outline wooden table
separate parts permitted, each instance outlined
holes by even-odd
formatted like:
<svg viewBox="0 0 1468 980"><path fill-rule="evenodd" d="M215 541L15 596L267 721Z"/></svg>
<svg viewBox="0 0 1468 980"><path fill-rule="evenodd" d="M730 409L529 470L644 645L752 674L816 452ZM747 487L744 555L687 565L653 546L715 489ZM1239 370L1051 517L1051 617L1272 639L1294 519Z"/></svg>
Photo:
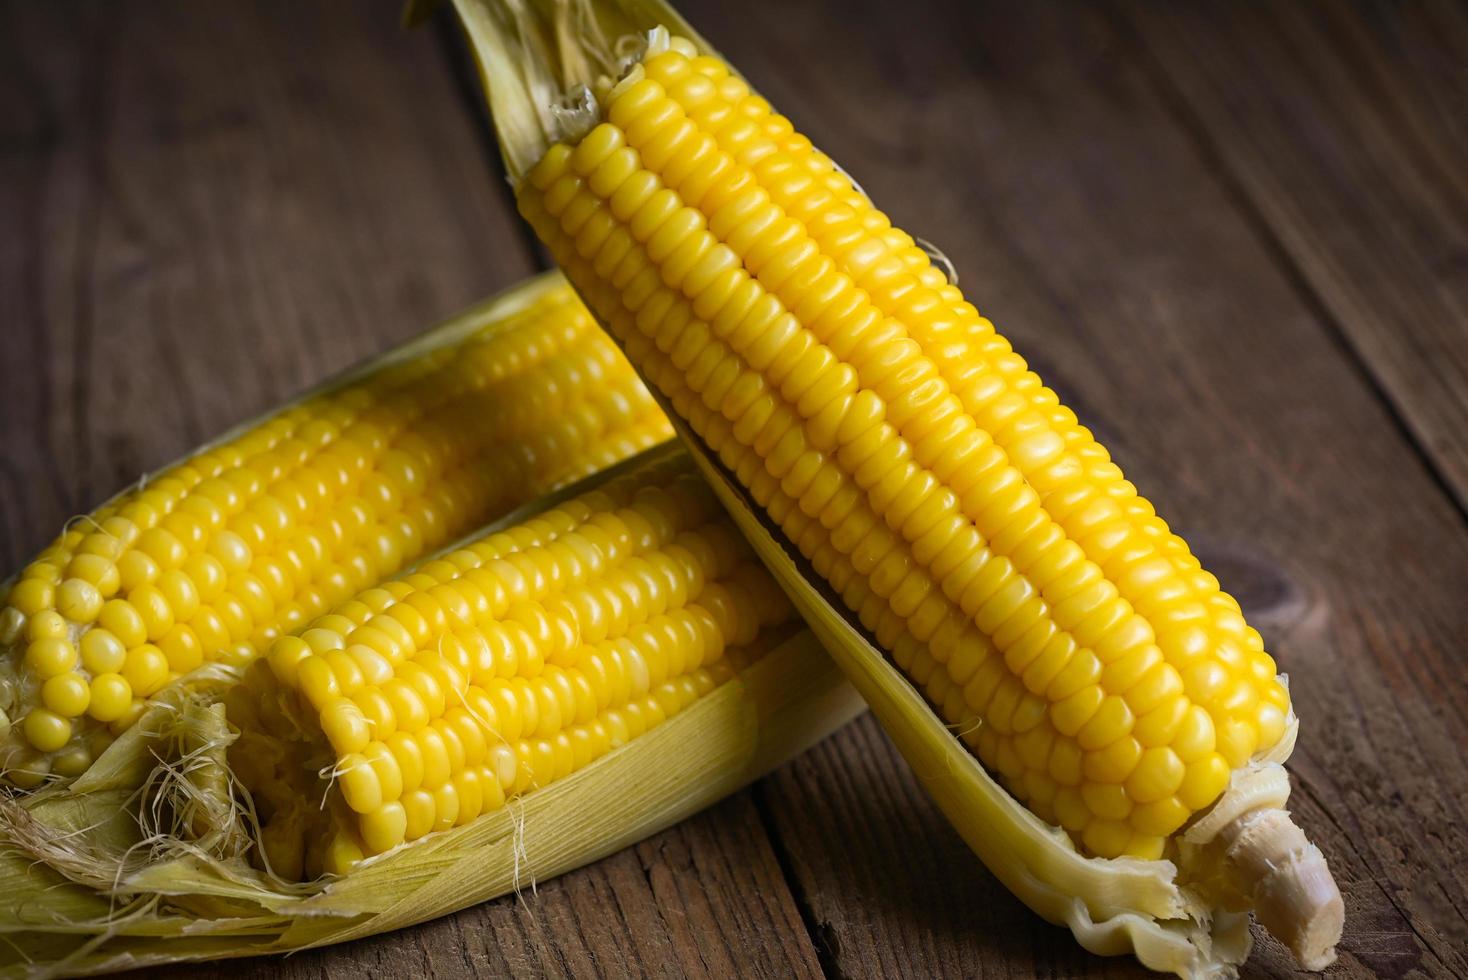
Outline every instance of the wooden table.
<svg viewBox="0 0 1468 980"><path fill-rule="evenodd" d="M1100 433L1133 477L1241 595L1293 682L1304 734L1294 758L1295 812L1325 850L1348 898L1347 934L1334 976L1444 976L1468 972L1468 352L1468 13L1462 5L936 4L919 15L892 3L687 3L689 17L905 226L945 248L969 292ZM0 564L13 568L73 514L229 425L546 264L515 220L471 78L448 22L404 36L391 3L39 4L6 2L0 30ZM594 866L414 930L307 955L178 972L176 976L1013 976L1136 975L1134 962L1094 958L1025 910L966 851L872 721L865 718L764 781L706 813ZM1290 973L1281 948L1263 938L1246 974Z"/></svg>

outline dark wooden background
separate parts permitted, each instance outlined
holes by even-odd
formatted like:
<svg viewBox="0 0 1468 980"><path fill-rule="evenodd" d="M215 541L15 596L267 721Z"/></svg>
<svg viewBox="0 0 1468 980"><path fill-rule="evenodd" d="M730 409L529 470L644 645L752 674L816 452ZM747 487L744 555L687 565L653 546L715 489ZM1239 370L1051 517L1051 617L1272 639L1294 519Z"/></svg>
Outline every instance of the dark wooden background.
<svg viewBox="0 0 1468 980"><path fill-rule="evenodd" d="M1294 761L1296 813L1327 853L1347 898L1347 933L1334 976L1458 976L1468 970L1468 593L1468 12L1462 4L1220 4L739 3L689 0L688 16L907 228L943 246L967 290L1100 433L1133 477L1244 598L1292 680L1304 732ZM515 221L463 55L446 20L405 36L392 3L13 3L0 4L0 565L11 569L73 514L229 425L544 265ZM182 976L1135 976L1135 963L1091 957L1008 895L965 850L869 718L710 812L591 867L430 925L337 949L176 973ZM1280 948L1263 939L1246 974L1279 977L1292 971Z"/></svg>

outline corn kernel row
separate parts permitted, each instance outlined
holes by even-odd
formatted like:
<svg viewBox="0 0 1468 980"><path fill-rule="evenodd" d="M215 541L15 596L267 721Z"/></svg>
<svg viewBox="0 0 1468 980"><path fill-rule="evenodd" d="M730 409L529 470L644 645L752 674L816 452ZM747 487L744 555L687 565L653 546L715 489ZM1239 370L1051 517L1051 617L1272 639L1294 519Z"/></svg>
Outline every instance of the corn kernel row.
<svg viewBox="0 0 1468 980"><path fill-rule="evenodd" d="M34 785L49 775L75 776L141 713L146 698L207 662L241 663L325 609L506 510L670 437L669 425L621 356L565 287L505 321L491 321L465 339L392 363L304 401L228 441L207 449L77 522L21 572L0 612L0 769L15 786Z"/></svg>
<svg viewBox="0 0 1468 980"><path fill-rule="evenodd" d="M917 247L722 63L675 39L671 50L647 58L622 81L599 92L603 122L575 144L556 144L518 186L519 207L631 359L708 444L980 757L1014 793L1096 855L1161 856L1169 835L1222 792L1231 771L1282 737L1289 700L1258 633L1082 426Z"/></svg>

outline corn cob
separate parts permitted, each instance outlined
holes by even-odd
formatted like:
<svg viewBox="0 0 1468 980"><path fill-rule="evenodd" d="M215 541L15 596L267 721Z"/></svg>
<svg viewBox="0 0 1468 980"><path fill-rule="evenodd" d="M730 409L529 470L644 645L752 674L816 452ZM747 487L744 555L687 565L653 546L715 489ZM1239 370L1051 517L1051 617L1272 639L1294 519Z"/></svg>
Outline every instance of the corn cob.
<svg viewBox="0 0 1468 980"><path fill-rule="evenodd" d="M566 777L691 705L793 631L794 611L683 457L609 482L507 532L489 535L429 563L412 575L364 593L300 634L278 639L226 698L230 723L242 732L229 751L230 766L252 797L261 822L262 864L285 879L344 873L364 859L502 807L507 799Z"/></svg>
<svg viewBox="0 0 1468 980"><path fill-rule="evenodd" d="M0 885L11 913L0 918L0 977L68 975L300 949L358 938L433 918L580 866L664 828L744 785L846 722L861 705L677 447L669 443L528 506L405 574L345 600L244 667L211 667L233 685L174 685L78 779L0 802Z"/></svg>
<svg viewBox="0 0 1468 980"><path fill-rule="evenodd" d="M31 788L49 777L75 777L140 716L148 698L206 663L243 664L277 637L494 516L670 437L669 425L630 369L561 280L549 277L476 311L194 454L76 521L22 570L0 610L0 770L12 785Z"/></svg>
<svg viewBox="0 0 1468 980"><path fill-rule="evenodd" d="M828 626L827 645L851 647L872 639L1005 789L1085 856L1174 862L1154 872L1203 896L1203 907L1177 897L1144 911L1157 920L1193 918L1187 950L1136 947L1143 960L1190 974L1229 964L1215 908L1255 907L1307 966L1328 963L1341 925L1341 900L1321 857L1280 809L1284 793L1267 764L1287 754L1295 736L1288 693L1257 631L1072 414L915 244L868 201L844 173L800 135L660 2L518 5L458 0L481 61L521 213L677 420L737 517L755 506L782 536L761 552L778 572L785 546L836 595L863 634ZM889 726L925 726L926 739L953 744L956 735L879 702L897 697L874 683L858 683ZM603 37L652 28L642 53L619 63ZM799 573L780 576L814 623L825 600ZM1045 862L980 842L976 847L1010 881L1017 861ZM1079 934L1114 900L1099 882ZM1062 903L1020 892L1043 912L1068 922ZM757 538L768 526L746 518L740 526ZM568 91L552 112L546 92Z"/></svg>

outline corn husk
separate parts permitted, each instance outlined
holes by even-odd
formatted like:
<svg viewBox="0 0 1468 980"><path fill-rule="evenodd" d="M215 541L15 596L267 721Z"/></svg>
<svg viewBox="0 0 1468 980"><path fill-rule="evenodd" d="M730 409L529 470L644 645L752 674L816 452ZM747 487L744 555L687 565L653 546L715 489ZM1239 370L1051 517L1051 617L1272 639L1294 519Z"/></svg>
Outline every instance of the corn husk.
<svg viewBox="0 0 1468 980"><path fill-rule="evenodd" d="M459 829L431 835L364 862L347 875L304 883L286 882L251 867L254 827L248 796L235 786L224 752L235 736L225 720L222 694L241 677L238 667L208 664L160 692L139 722L112 743L87 772L69 785L54 784L31 794L0 797L0 888L6 911L0 918L0 977L76 976L189 961L279 953L337 943L412 925L512 892L529 892L534 884L617 851L704 808L774 768L850 720L864 707L810 632L802 629L683 711L572 775L524 795ZM389 357L411 357L415 350L462 335L482 323L487 311L499 313L562 285L552 274L469 312ZM475 538L526 519L616 475L682 452L670 442L540 500L471 535Z"/></svg>
<svg viewBox="0 0 1468 980"><path fill-rule="evenodd" d="M371 860L344 877L303 885L286 884L253 870L239 853L218 854L158 825L175 817L166 801L193 797L178 785L196 754L231 738L217 701L179 689L106 752L87 775L68 788L0 802L0 832L8 845L0 856L0 884L10 911L0 923L0 977L75 976L188 961L260 955L334 944L412 925L500 896L589 863L670 826L738 789L798 753L860 712L860 704L810 632L803 632L686 710L586 768L456 830L431 836Z"/></svg>
<svg viewBox="0 0 1468 980"><path fill-rule="evenodd" d="M1170 860L1102 859L1083 856L1063 829L1046 824L1000 786L938 716L706 446L649 384L718 496L825 647L860 692L935 801L979 858L1023 901L1047 920L1068 927L1085 949L1108 955L1132 953L1147 967L1187 977L1233 977L1251 948L1247 899L1208 879L1223 877L1214 838L1227 822L1254 808L1283 808L1290 785L1282 764L1295 744L1296 720L1292 713L1282 742L1236 773L1223 798L1178 840L1183 869ZM603 89L625 71L627 50L658 52L672 34L684 37L704 53L717 54L664 0L454 0L480 64L504 159L513 182L529 171L554 141L574 141L600 121L590 91ZM610 79L596 77L596 67L614 62L609 52L624 52ZM618 38L629 30L640 37L640 48ZM565 49L578 45L587 50L569 56ZM576 33L586 23L597 29Z"/></svg>

